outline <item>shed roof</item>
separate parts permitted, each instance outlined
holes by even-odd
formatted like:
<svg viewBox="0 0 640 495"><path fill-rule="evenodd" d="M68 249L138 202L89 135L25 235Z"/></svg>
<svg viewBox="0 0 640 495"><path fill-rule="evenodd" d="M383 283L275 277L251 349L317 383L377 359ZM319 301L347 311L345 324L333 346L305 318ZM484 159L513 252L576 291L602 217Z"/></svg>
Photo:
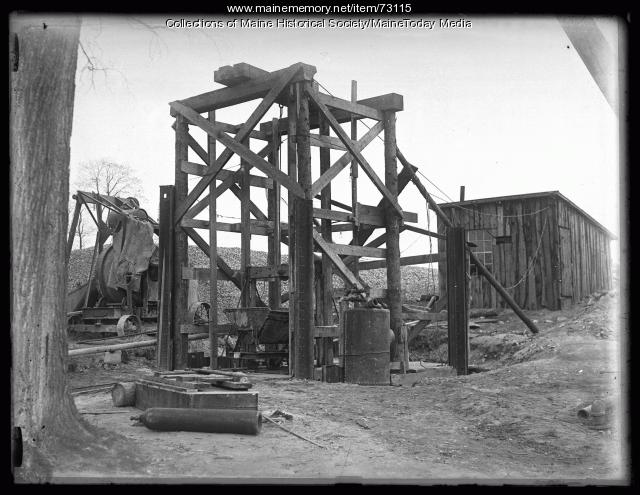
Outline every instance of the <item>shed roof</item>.
<svg viewBox="0 0 640 495"><path fill-rule="evenodd" d="M537 198L542 197L556 197L564 201L574 208L583 216L595 226L603 231L612 239L617 239L617 236L610 231L574 203L563 195L558 191L548 191L544 192L533 193L477 199L454 202L443 203L439 203L438 206L444 209L451 208L458 206L468 206L506 201L511 201Z"/></svg>

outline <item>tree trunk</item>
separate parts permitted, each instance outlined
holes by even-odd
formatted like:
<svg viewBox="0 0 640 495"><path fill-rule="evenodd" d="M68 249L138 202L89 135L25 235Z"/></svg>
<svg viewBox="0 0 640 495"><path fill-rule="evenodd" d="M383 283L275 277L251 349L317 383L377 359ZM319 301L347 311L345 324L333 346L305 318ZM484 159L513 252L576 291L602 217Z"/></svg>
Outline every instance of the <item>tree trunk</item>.
<svg viewBox="0 0 640 495"><path fill-rule="evenodd" d="M64 436L74 438L86 431L78 419L74 403L67 389L65 369L67 349L65 330L65 315L66 273L65 266L66 236L68 219L66 209L69 193L69 164L77 56L80 25L79 19L54 17L43 22L41 18L16 16L12 18L12 30L18 35L19 55L17 71L11 73L10 164L11 252L12 426L21 428L23 455L21 467L14 471L19 480L46 480L50 472L49 452Z"/></svg>

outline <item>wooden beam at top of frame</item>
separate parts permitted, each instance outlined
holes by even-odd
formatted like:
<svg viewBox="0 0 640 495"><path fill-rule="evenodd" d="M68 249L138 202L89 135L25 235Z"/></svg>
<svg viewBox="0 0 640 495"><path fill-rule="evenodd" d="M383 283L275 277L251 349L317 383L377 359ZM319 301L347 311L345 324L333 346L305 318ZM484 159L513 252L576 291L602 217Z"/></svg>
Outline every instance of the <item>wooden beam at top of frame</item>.
<svg viewBox="0 0 640 495"><path fill-rule="evenodd" d="M187 161L183 161L181 167L182 171L191 175L202 176L206 175L208 171L207 165L205 165ZM257 187L269 189L273 189L273 180L268 178L254 175L250 175L250 185L253 187ZM231 171L222 169L218 172L217 179L222 180L223 181L231 175L235 175L235 171ZM238 182L239 178L235 181Z"/></svg>
<svg viewBox="0 0 640 495"><path fill-rule="evenodd" d="M223 66L214 71L214 81L225 86L236 86L239 84L245 83L253 79L268 77L270 73L267 71L243 62L235 64Z"/></svg>
<svg viewBox="0 0 640 495"><path fill-rule="evenodd" d="M318 92L318 99L325 105L334 109L341 110L361 118L370 118L376 120L383 120L383 111L362 104L356 103L322 93Z"/></svg>
<svg viewBox="0 0 640 495"><path fill-rule="evenodd" d="M188 194L182 204L176 205L173 222L177 224L180 220L215 178L218 173L235 153L228 145L229 140L239 146L264 116L275 101L291 81L298 69L294 66L287 70L270 85L268 91L261 102L254 110L238 132L233 140L223 132L218 131L214 125L191 108L178 102L174 102L170 104L172 108L186 116L189 121L195 123L209 135L217 139L228 138L226 148L214 162L205 161L211 168L210 174L203 177ZM246 149L242 144L242 149ZM249 150L249 154L254 154Z"/></svg>
<svg viewBox="0 0 640 495"><path fill-rule="evenodd" d="M267 76L256 78L235 86L215 90L191 97L180 100L178 102L200 113L227 107L259 98L263 97L268 94L274 83L288 71L295 68L295 73L290 82L295 82L305 80L311 81L317 69L313 66L299 62L287 68L272 72ZM286 95L280 95L275 101L283 104L287 104ZM172 117L176 115L176 110L172 107L171 112Z"/></svg>
<svg viewBox="0 0 640 495"><path fill-rule="evenodd" d="M378 111L399 111L403 110L403 99L402 95L392 93L356 101L358 105L366 106ZM332 114L339 123L350 122L352 114L346 111L333 108ZM310 129L317 129L320 123L319 112L310 109ZM286 135L288 127L288 117L278 120L278 132ZM269 122L260 125L260 132L267 134L272 133L272 124ZM352 104L350 101L342 100L348 104Z"/></svg>
<svg viewBox="0 0 640 495"><path fill-rule="evenodd" d="M321 100L316 92L307 88L305 92L327 119L329 124L334 131L343 142L353 157L360 165L363 170L376 187L382 194L400 217L403 215L403 211L399 204L395 195L391 193L375 172L368 162L354 145L352 141L346 134L344 130L336 120L326 106Z"/></svg>

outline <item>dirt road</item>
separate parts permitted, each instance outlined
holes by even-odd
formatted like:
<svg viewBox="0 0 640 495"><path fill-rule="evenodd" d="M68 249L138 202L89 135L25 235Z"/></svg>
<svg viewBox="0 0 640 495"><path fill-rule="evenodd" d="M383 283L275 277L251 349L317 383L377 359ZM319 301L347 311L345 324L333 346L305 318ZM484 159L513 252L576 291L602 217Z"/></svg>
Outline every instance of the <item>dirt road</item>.
<svg viewBox="0 0 640 495"><path fill-rule="evenodd" d="M296 437L267 422L258 436L177 432L155 432L134 424L128 417L141 413L135 408L113 408L108 392L76 396L77 407L89 422L110 431L118 432L135 444L144 459L145 469L128 469L126 462L110 472L101 471L99 458L88 460L82 465L59 466L54 481L113 481L131 479L147 482L173 481L295 481L312 480L316 483L353 482L445 483L494 481L521 482L619 483L626 473L621 446L623 436L619 422L617 348L610 297L591 305L577 307L569 311L531 313L542 329L536 337L525 336L525 327L507 312L492 324L483 324L471 340L473 361L489 371L464 376L432 377L417 374L413 385L376 387L294 380L279 376L254 376L254 390L258 392L260 409L266 414L280 408L294 415L282 425L324 446L324 449ZM124 369L110 371L100 370L71 374L74 386L122 380ZM597 399L605 399L608 409L602 424L578 418L577 411ZM131 362L124 373L130 380L149 369Z"/></svg>

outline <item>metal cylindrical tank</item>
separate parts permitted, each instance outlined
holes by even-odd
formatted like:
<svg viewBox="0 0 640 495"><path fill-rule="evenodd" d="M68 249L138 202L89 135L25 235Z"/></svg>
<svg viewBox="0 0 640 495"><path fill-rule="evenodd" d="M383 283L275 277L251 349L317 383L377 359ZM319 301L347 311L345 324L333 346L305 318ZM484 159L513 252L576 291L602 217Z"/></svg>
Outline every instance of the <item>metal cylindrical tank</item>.
<svg viewBox="0 0 640 495"><path fill-rule="evenodd" d="M256 435L260 432L262 425L262 416L260 412L255 410L211 409L167 408L154 407L147 410L137 418L146 426L151 429L161 431L186 431L220 433L234 433L252 435Z"/></svg>
<svg viewBox="0 0 640 495"><path fill-rule="evenodd" d="M345 382L363 385L390 385L390 314L388 309L368 308L363 307L346 310L344 314L344 378Z"/></svg>

